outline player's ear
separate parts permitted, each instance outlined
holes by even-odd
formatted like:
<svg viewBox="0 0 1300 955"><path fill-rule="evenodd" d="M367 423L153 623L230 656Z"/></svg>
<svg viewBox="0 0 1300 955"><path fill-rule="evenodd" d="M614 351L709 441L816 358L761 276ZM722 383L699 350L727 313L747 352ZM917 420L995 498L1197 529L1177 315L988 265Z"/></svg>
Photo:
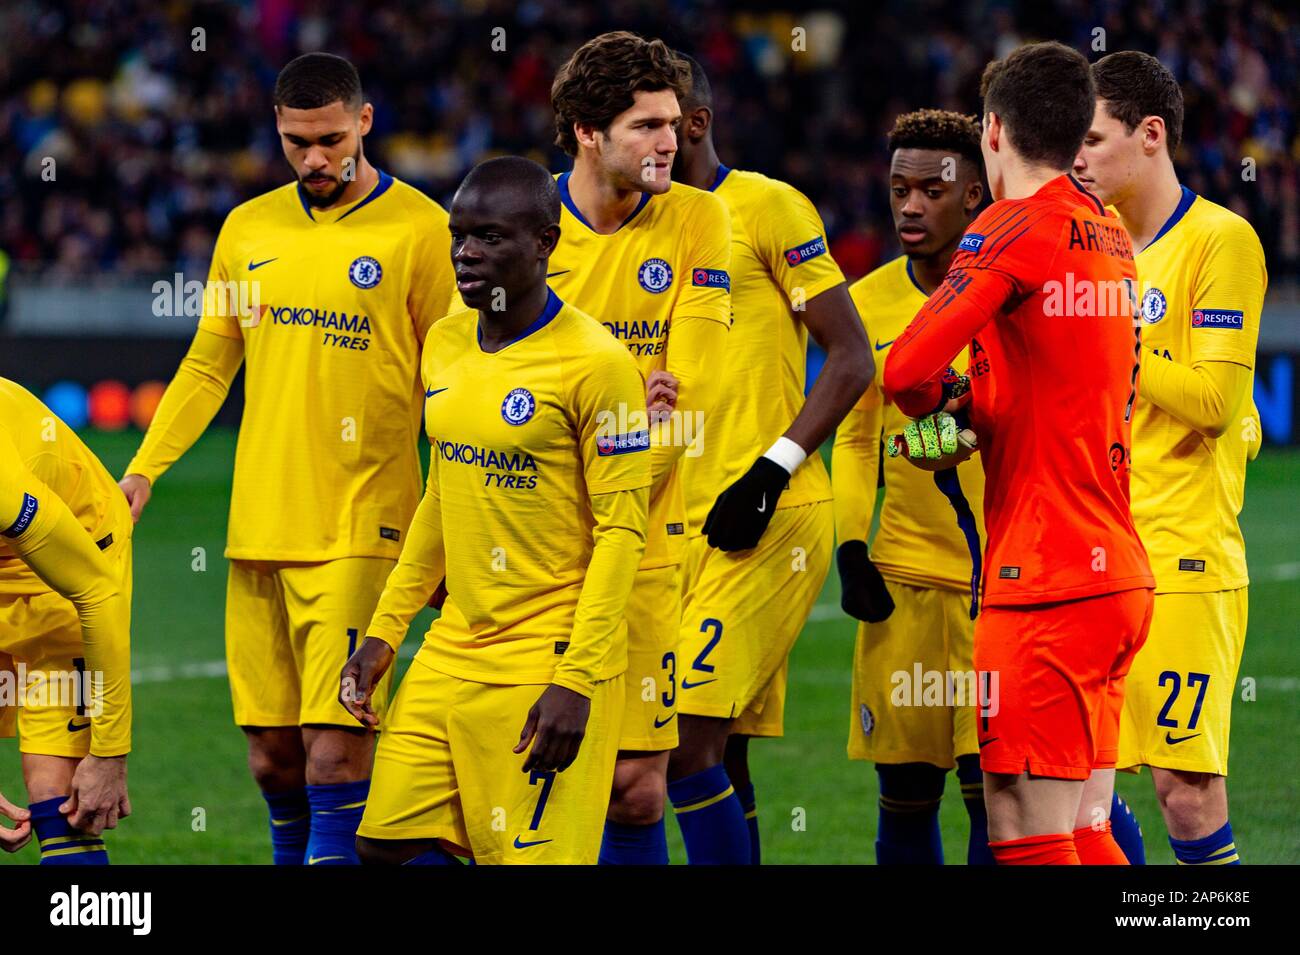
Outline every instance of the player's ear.
<svg viewBox="0 0 1300 955"><path fill-rule="evenodd" d="M984 191L982 182L977 178L968 184L964 201L964 207L968 216L973 216L976 211L982 202Z"/></svg>
<svg viewBox="0 0 1300 955"><path fill-rule="evenodd" d="M701 141L707 133L711 122L712 113L708 107L700 106L690 112L685 118L685 131L689 140L693 143Z"/></svg>
<svg viewBox="0 0 1300 955"><path fill-rule="evenodd" d="M1149 155L1165 151L1165 143L1167 132L1164 121L1160 116L1149 116L1144 118L1141 125L1142 133L1142 146L1145 153Z"/></svg>
<svg viewBox="0 0 1300 955"><path fill-rule="evenodd" d="M372 127L373 121L373 105L368 102L362 105L359 114L359 132L362 137L367 136Z"/></svg>
<svg viewBox="0 0 1300 955"><path fill-rule="evenodd" d="M538 233L538 248L539 258L549 258L558 245L560 234L560 227L556 222L547 226Z"/></svg>
<svg viewBox="0 0 1300 955"><path fill-rule="evenodd" d="M589 148L595 148L598 131L595 126L581 123L575 122L573 128L574 135L579 146L585 146Z"/></svg>

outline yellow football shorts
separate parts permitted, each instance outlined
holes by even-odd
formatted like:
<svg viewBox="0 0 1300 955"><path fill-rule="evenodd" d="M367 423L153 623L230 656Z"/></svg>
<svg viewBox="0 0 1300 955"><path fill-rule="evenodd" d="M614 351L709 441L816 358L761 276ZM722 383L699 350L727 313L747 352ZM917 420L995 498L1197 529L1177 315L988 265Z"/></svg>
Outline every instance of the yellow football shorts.
<svg viewBox="0 0 1300 955"><path fill-rule="evenodd" d="M625 612L628 628L628 667L625 684L626 697L620 744L620 750L657 752L674 749L678 744L676 697L677 645L681 616L681 601L679 567L671 566L638 571Z"/></svg>
<svg viewBox="0 0 1300 955"><path fill-rule="evenodd" d="M561 773L522 772L526 754L513 754L528 713L547 685L490 685L461 679L433 669L416 658L401 683L378 744L368 801L357 835L380 840L439 839L450 852L472 856L477 864L596 864L599 853L618 749L624 694L624 675L596 684L586 731L575 763Z"/></svg>
<svg viewBox="0 0 1300 955"><path fill-rule="evenodd" d="M1120 729L1117 767L1126 770L1142 765L1227 776L1231 707L1247 629L1248 606L1247 587L1234 590L1203 593L1157 593L1148 639L1137 654L1127 677Z"/></svg>
<svg viewBox="0 0 1300 955"><path fill-rule="evenodd" d="M702 534L688 539L683 571L683 612L678 657L678 711L691 715L734 719L733 733L755 736L782 737L788 656L824 584L833 551L833 517L830 501L778 509L757 548L730 553L711 548Z"/></svg>
<svg viewBox="0 0 1300 955"><path fill-rule="evenodd" d="M874 624L859 622L854 653L848 757L886 764L919 762L952 769L958 756L977 753L978 688L972 663L974 623L969 616L970 593L918 587L894 581L886 581L896 608L887 620Z"/></svg>
<svg viewBox="0 0 1300 955"><path fill-rule="evenodd" d="M358 557L308 564L231 560L229 572L226 608L226 653L235 722L239 726L331 725L355 728L360 725L338 702L340 674L346 660L365 637L365 631L395 560L380 558ZM391 668L375 691L372 705L382 720L391 689Z"/></svg>
<svg viewBox="0 0 1300 955"><path fill-rule="evenodd" d="M85 655L79 616L73 603L51 591L33 595L0 595L0 670L9 669L17 685L18 673L26 673L25 699L5 715L0 714L0 737L18 734L21 753L79 758L89 753L91 720L86 708ZM126 598L120 605L127 619L120 622L124 631L129 633L132 580L132 544L129 525L125 531L114 531L114 541L103 552L120 573L120 589Z"/></svg>

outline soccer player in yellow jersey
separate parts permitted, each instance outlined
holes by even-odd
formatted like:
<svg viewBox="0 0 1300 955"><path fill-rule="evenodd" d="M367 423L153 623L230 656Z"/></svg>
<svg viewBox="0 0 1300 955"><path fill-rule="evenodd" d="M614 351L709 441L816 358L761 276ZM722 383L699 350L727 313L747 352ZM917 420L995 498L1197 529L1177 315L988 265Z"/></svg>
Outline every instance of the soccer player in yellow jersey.
<svg viewBox="0 0 1300 955"><path fill-rule="evenodd" d="M691 863L759 863L761 855L755 796L747 759L749 738L782 736L788 655L824 584L834 548L830 482L818 450L871 381L874 363L843 276L828 251L825 227L811 202L791 186L757 173L728 168L720 162L712 141L713 101L706 73L696 61L684 56L691 69L691 87L681 100L683 120L675 170L676 180L710 191L726 203L731 217L733 323L724 359L709 371L717 379L718 399L706 421L699 454L682 462L689 534L683 572L683 611L678 659L681 741L669 764L670 792ZM826 363L805 402L806 349L809 332L827 351Z"/></svg>
<svg viewBox="0 0 1300 955"><path fill-rule="evenodd" d="M444 211L418 191L371 166L361 147L374 115L350 62L315 52L291 61L280 74L275 88L276 127L297 180L234 208L218 236L209 276L209 297L194 340L121 484L137 518L159 476L193 444L218 410L242 361L246 368L245 404L236 455L226 556L230 558L226 618L226 648L235 720L247 736L250 768L268 803L274 859L280 864L355 864L354 834L366 800L374 735L359 728L337 699L337 675L365 630L420 496L418 359L426 333L447 311L454 292Z"/></svg>
<svg viewBox="0 0 1300 955"><path fill-rule="evenodd" d="M848 756L876 763L880 792L876 847L877 864L943 864L938 813L948 771L955 767L971 823L967 862L992 865L976 734L977 703L972 658L984 534L982 515L983 473L980 461L968 459L955 468L933 473L913 467L903 456L881 459L881 436L902 431L911 420L882 397L879 374L837 432L833 453L832 472L844 611L860 620L855 647ZM891 345L943 280L957 245L983 201L981 129L975 119L948 111L922 110L898 116L887 140L891 156L889 187L895 229L904 254L854 283L850 292L871 336L879 370L887 363ZM876 504L878 473L885 492L879 530L868 552L867 540ZM962 350L953 367L964 375L979 358ZM887 583L886 597L869 586L879 574ZM927 679L945 695L926 698Z"/></svg>
<svg viewBox="0 0 1300 955"><path fill-rule="evenodd" d="M1137 51L1104 56L1091 68L1099 91L1095 119L1074 167L1079 180L1117 211L1133 239L1139 281L1142 363L1132 427L1132 512L1156 578L1155 609L1147 642L1138 653L1127 680L1117 768L1149 767L1175 856L1180 864L1237 864L1238 856L1229 820L1226 787L1231 704L1247 628L1247 569L1238 515L1243 503L1246 463L1257 449L1257 425L1251 398L1256 347L1267 278L1262 246L1251 226L1239 216L1180 185L1172 162L1182 130L1183 98L1175 78L1157 59Z"/></svg>
<svg viewBox="0 0 1300 955"><path fill-rule="evenodd" d="M19 811L0 796L0 812L21 824L14 830L0 828L0 847L15 852L35 835L41 846L41 865L92 865L109 863L101 832L130 813L125 765L131 745L130 626L132 525L129 510L109 473L79 438L40 401L16 383L0 378L0 736L18 733L30 808Z"/></svg>
<svg viewBox="0 0 1300 955"><path fill-rule="evenodd" d="M547 170L529 160L507 156L472 169L452 201L450 224L457 285L468 309L451 314L429 334L422 360L427 430L432 446L427 486L396 569L390 576L364 642L341 676L340 697L367 726L377 722L368 697L393 660L411 619L445 576L448 597L399 689L378 746L373 791L359 830L358 845L366 862L446 864L467 853L479 864L596 863L624 714L624 671L628 668L626 606L645 543L651 474L648 430L621 431L620 409L645 406L644 384L633 360L594 318L566 303L546 286L547 262L561 235L559 190Z"/></svg>
<svg viewBox="0 0 1300 955"><path fill-rule="evenodd" d="M665 864L668 859L663 820L668 754L678 743L680 586L678 575L687 525L678 463L692 451L700 421L705 421L718 394L717 375L730 325L730 227L725 204L708 192L670 182L680 110L677 97L689 83L689 69L662 43L618 31L596 37L579 48L557 74L552 89L558 143L574 160L573 171L559 175L562 238L550 261L550 283L560 297L595 316L633 356L651 388L656 412L676 404L668 418L652 427L650 516L646 549L628 607L629 643L626 710L602 859L607 864ZM629 422L645 415L645 401L627 410ZM661 384L665 370L677 387Z"/></svg>

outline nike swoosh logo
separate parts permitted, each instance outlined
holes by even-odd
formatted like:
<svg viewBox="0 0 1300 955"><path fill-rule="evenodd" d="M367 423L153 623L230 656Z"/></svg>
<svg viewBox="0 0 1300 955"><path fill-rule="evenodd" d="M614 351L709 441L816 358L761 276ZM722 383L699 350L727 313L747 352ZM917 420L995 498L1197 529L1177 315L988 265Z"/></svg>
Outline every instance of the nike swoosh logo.
<svg viewBox="0 0 1300 955"><path fill-rule="evenodd" d="M251 272L265 265L278 260L278 257L277 257L254 263L251 259L247 269Z"/></svg>
<svg viewBox="0 0 1300 955"><path fill-rule="evenodd" d="M1167 732L1166 735L1166 744L1174 745L1197 737L1203 734L1198 733L1176 738Z"/></svg>
<svg viewBox="0 0 1300 955"><path fill-rule="evenodd" d="M75 732L87 729L91 726L90 721L79 725L75 724L74 719L69 719L67 726L68 732Z"/></svg>
<svg viewBox="0 0 1300 955"><path fill-rule="evenodd" d="M987 740L982 741L978 744L981 749L987 745L998 740L998 736Z"/></svg>
<svg viewBox="0 0 1300 955"><path fill-rule="evenodd" d="M309 857L307 865L314 865L322 862L342 859L346 859L346 857L339 855L332 855L334 856L316 857Z"/></svg>
<svg viewBox="0 0 1300 955"><path fill-rule="evenodd" d="M705 680L693 683L685 679L682 680L681 685L682 689L689 689L705 685L716 681L716 677L711 679Z"/></svg>
<svg viewBox="0 0 1300 955"><path fill-rule="evenodd" d="M272 826L277 827L281 827L299 822L310 817L306 814L300 816L282 820L271 819Z"/></svg>
<svg viewBox="0 0 1300 955"><path fill-rule="evenodd" d="M766 508L766 495L764 491L761 500L760 505L757 510L761 514L765 512Z"/></svg>
<svg viewBox="0 0 1300 955"><path fill-rule="evenodd" d="M668 718L661 721L659 717L655 717L654 724L655 728L661 728L671 722L676 716L676 712L674 712L667 717Z"/></svg>
<svg viewBox="0 0 1300 955"><path fill-rule="evenodd" d="M552 842L554 840L550 839L527 842L521 842L519 836L516 836L514 843L514 847L518 849L523 849Z"/></svg>
<svg viewBox="0 0 1300 955"><path fill-rule="evenodd" d="M573 270L566 269L551 273L548 273L546 277L548 278L555 277L560 275L567 274Z"/></svg>
<svg viewBox="0 0 1300 955"><path fill-rule="evenodd" d="M880 351L892 344L895 339L892 339L888 341L883 343L876 341L874 346L876 351Z"/></svg>
<svg viewBox="0 0 1300 955"><path fill-rule="evenodd" d="M426 398L431 397L443 391L448 390L449 386L437 389L431 389L426 391Z"/></svg>

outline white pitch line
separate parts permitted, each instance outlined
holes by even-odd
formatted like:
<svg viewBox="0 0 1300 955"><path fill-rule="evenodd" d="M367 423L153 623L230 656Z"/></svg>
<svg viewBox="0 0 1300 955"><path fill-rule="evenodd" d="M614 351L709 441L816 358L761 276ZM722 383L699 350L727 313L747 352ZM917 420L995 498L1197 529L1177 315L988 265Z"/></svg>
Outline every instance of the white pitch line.
<svg viewBox="0 0 1300 955"><path fill-rule="evenodd" d="M131 671L131 684L164 683L187 679L219 678L228 675L225 660L212 660L169 665L158 665ZM1256 574L1256 579L1263 581L1284 581L1300 579L1300 562L1288 562L1271 566ZM849 620L837 603L829 602L817 602L809 613L808 622L823 622L833 620ZM1257 681L1258 688L1288 692L1300 691L1300 677L1259 677ZM805 670L802 674L816 682L839 682L841 674L828 671L822 672ZM399 650L399 658L412 659L422 643L422 639L408 639Z"/></svg>

